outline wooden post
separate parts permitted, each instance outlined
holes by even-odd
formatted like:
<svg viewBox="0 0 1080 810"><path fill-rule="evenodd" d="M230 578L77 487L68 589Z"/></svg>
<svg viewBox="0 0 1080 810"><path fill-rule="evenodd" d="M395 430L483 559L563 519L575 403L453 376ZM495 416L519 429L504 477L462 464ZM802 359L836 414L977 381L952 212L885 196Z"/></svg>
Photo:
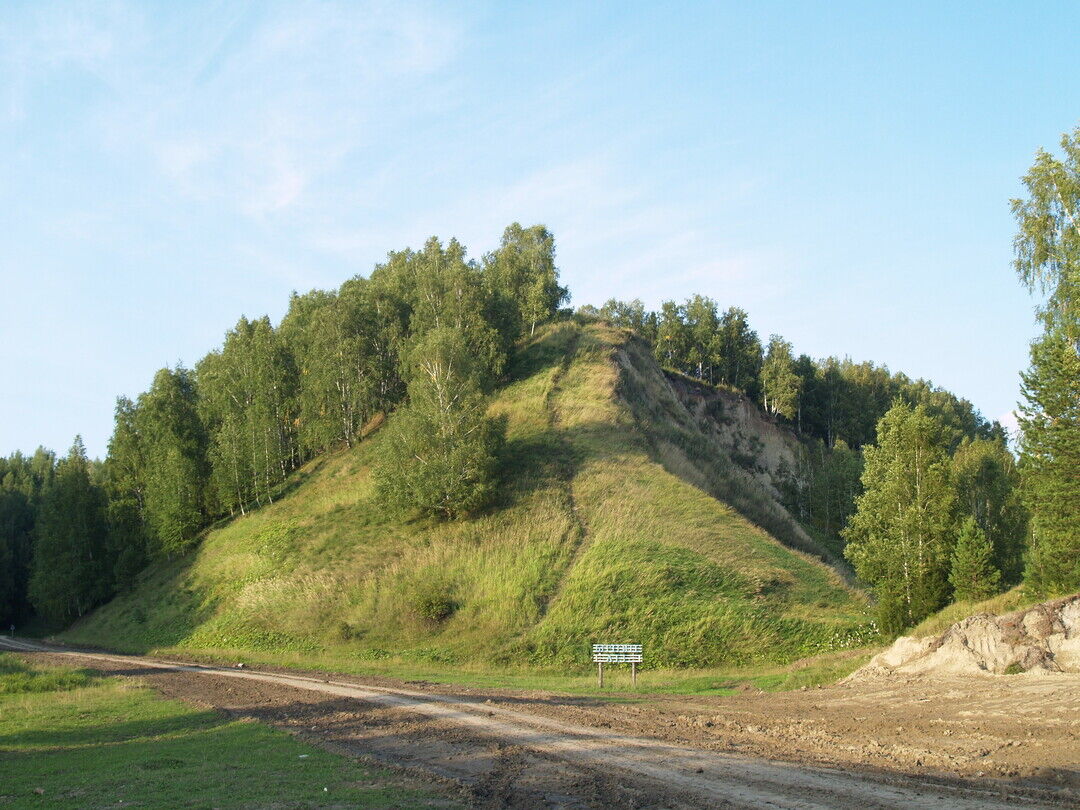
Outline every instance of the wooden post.
<svg viewBox="0 0 1080 810"><path fill-rule="evenodd" d="M598 682L599 688L603 689L603 662L598 662Z"/></svg>
<svg viewBox="0 0 1080 810"><path fill-rule="evenodd" d="M636 686L636 663L631 661L632 673L632 683L635 688Z"/></svg>

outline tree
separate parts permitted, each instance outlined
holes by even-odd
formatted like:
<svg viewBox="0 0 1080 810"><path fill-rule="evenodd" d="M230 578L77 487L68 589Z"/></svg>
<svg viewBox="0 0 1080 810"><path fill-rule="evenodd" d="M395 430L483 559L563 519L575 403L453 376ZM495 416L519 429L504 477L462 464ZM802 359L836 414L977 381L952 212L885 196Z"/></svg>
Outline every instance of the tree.
<svg viewBox="0 0 1080 810"><path fill-rule="evenodd" d="M914 624L944 604L947 594L946 580L955 532L956 497L949 478L949 460L942 437L942 426L921 405L914 409L898 400L877 425L877 447L866 447L862 482L864 493L857 499L856 510L843 534L848 543L845 554L855 567L857 574L872 586L878 601L879 623L884 631L894 633Z"/></svg>
<svg viewBox="0 0 1080 810"><path fill-rule="evenodd" d="M975 518L969 516L963 522L953 551L949 576L949 581L953 588L955 601L981 601L999 592L1000 572L993 564L994 551L993 544L977 524Z"/></svg>
<svg viewBox="0 0 1080 810"><path fill-rule="evenodd" d="M959 509L964 514L971 517L990 543L993 550L993 563L1000 571L1006 583L1011 585L1019 582L1023 568L1023 557L1026 545L1029 516L1021 501L1020 490L1020 478L1014 458L1001 440L965 437L953 455L951 476L957 492Z"/></svg>
<svg viewBox="0 0 1080 810"><path fill-rule="evenodd" d="M683 371L687 361L690 339L684 318L684 308L673 301L664 301L658 317L657 338L654 347L654 354L661 365Z"/></svg>
<svg viewBox="0 0 1080 810"><path fill-rule="evenodd" d="M685 316L688 345L686 363L698 379L707 379L711 384L715 382L715 369L717 361L717 334L720 322L717 313L717 303L710 298L698 294L687 300L682 310Z"/></svg>
<svg viewBox="0 0 1080 810"><path fill-rule="evenodd" d="M205 517L205 482L208 476L205 430L196 409L197 401L194 382L189 372L181 366L158 370L150 390L138 397L136 425L148 464L145 479L145 504L146 522L158 551L173 553L187 547L203 524Z"/></svg>
<svg viewBox="0 0 1080 810"><path fill-rule="evenodd" d="M1024 500L1031 512L1031 545L1025 577L1038 592L1064 592L1080 588L1080 446L1080 128L1062 138L1063 157L1059 159L1040 149L1024 181L1029 197L1010 201L1019 229L1014 241L1016 273L1030 292L1044 295L1038 311L1044 332L1031 344L1029 369L1021 375L1023 399L1019 420L1022 431L1020 445Z"/></svg>
<svg viewBox="0 0 1080 810"><path fill-rule="evenodd" d="M431 237L420 253L409 250L390 254L386 264L376 268L371 280L400 296L408 311L408 334L398 347L400 357L408 357L412 347L429 331L445 327L455 330L460 334L472 359L477 380L484 389L490 388L501 375L506 359L507 335L501 334L490 317L492 304L491 293L483 271L472 262L466 261L464 248L454 239L444 248L437 238ZM515 288L523 301L531 279L527 265L521 274L520 286Z"/></svg>
<svg viewBox="0 0 1080 810"><path fill-rule="evenodd" d="M746 311L736 307L731 307L721 315L718 333L717 353L720 372L720 379L727 384L743 391L753 398L757 398L762 364L762 349L757 333L750 327Z"/></svg>
<svg viewBox="0 0 1080 810"><path fill-rule="evenodd" d="M774 415L778 414L793 420L797 415L801 380L795 369L791 344L778 335L771 335L761 374L761 384L765 408Z"/></svg>
<svg viewBox="0 0 1080 810"><path fill-rule="evenodd" d="M451 520L489 504L496 491L497 455L505 433L504 422L486 417L486 407L464 335L449 327L438 327L427 332L409 354L409 403L395 414L375 470L376 492L385 505L399 511L417 511Z"/></svg>
<svg viewBox="0 0 1080 810"><path fill-rule="evenodd" d="M536 225L527 229L514 222L504 230L499 249L485 258L484 271L489 287L496 296L502 313L500 329L514 340L527 328L531 336L537 324L554 317L562 303L570 298L568 290L560 285L554 257L555 249L553 236L544 225Z"/></svg>
<svg viewBox="0 0 1080 810"><path fill-rule="evenodd" d="M858 451L850 449L840 438L832 448L826 448L823 442L817 442L811 451L810 476L808 497L809 521L826 535L835 545L855 508L856 500L861 491L860 479L863 469L863 459Z"/></svg>
<svg viewBox="0 0 1080 810"><path fill-rule="evenodd" d="M115 412L115 425L103 471L103 487L107 496L107 517L110 555L115 561L113 573L117 586L122 587L129 585L153 554L146 522L145 495L147 467L143 443L140 439L136 404L126 397L118 397Z"/></svg>
<svg viewBox="0 0 1080 810"><path fill-rule="evenodd" d="M35 514L29 498L21 491L4 485L0 476L0 626L4 627L25 615L26 591L31 540Z"/></svg>
<svg viewBox="0 0 1080 810"><path fill-rule="evenodd" d="M0 457L0 627L27 619L32 611L29 601L28 592L32 560L35 525L42 501L55 476L55 457L52 452L40 447L29 458L17 452L5 459Z"/></svg>
<svg viewBox="0 0 1080 810"><path fill-rule="evenodd" d="M634 299L628 303L611 298L597 312L597 317L610 321L613 325L631 330L651 341L653 336L649 333L648 318L643 302L639 299Z"/></svg>
<svg viewBox="0 0 1080 810"><path fill-rule="evenodd" d="M295 400L296 374L292 358L266 316L253 321L243 318L228 332L222 349L207 356L196 369L200 383L199 414L209 435L214 488L219 504L229 509L243 511L244 504L252 500L257 504L273 501L272 490L285 479L295 460L295 423L290 406Z"/></svg>
<svg viewBox="0 0 1080 810"><path fill-rule="evenodd" d="M36 610L49 621L60 623L83 615L112 594L112 561L108 555L108 535L105 493L91 481L91 466L80 438L76 437L69 454L57 466L55 478L46 491L37 517L32 572L29 585L29 597Z"/></svg>
<svg viewBox="0 0 1080 810"><path fill-rule="evenodd" d="M294 295L280 331L297 367L298 387L295 406L299 432L298 438L305 456L324 451L339 443L352 447L359 440L362 427L378 410L389 405L384 396L388 356L379 350L381 336L377 310L372 300L370 282L358 278L345 282L337 294L315 291L303 297Z"/></svg>

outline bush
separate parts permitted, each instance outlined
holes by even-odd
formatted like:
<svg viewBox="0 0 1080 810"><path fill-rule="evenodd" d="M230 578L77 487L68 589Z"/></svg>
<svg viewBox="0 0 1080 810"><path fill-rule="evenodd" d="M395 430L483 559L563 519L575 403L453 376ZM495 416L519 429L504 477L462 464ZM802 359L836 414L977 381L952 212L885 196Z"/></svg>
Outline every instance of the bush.
<svg viewBox="0 0 1080 810"><path fill-rule="evenodd" d="M428 591L418 594L413 603L414 610L421 619L434 624L440 623L452 616L457 609L457 605L446 592Z"/></svg>

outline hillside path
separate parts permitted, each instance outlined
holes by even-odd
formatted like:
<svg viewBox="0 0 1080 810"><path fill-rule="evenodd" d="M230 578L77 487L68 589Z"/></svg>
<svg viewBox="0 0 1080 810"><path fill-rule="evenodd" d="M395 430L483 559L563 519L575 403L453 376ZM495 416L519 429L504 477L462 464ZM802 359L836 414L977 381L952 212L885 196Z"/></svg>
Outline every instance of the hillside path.
<svg viewBox="0 0 1080 810"><path fill-rule="evenodd" d="M219 667L58 647L33 641L0 637L0 648L25 653L45 662L87 667L114 675L137 677L170 697L177 697L268 722L332 750L363 757L463 786L466 803L479 807L675 807L840 809L927 808L954 810L1065 806L1053 792L965 780L789 763L679 744L521 710L487 698L482 690L462 690L449 694L425 684L377 685L355 677ZM577 700L548 694L551 704Z"/></svg>

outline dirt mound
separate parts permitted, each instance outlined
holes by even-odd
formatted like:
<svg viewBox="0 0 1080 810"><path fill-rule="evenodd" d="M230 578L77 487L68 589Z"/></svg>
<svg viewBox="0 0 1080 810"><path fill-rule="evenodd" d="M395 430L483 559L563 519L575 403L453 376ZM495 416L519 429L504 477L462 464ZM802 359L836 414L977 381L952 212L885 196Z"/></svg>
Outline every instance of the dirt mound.
<svg viewBox="0 0 1080 810"><path fill-rule="evenodd" d="M944 634L924 638L900 637L893 645L850 676L848 681L894 673L975 674L1014 674L1027 671L1080 673L1080 594L1003 615L977 614L954 624Z"/></svg>

